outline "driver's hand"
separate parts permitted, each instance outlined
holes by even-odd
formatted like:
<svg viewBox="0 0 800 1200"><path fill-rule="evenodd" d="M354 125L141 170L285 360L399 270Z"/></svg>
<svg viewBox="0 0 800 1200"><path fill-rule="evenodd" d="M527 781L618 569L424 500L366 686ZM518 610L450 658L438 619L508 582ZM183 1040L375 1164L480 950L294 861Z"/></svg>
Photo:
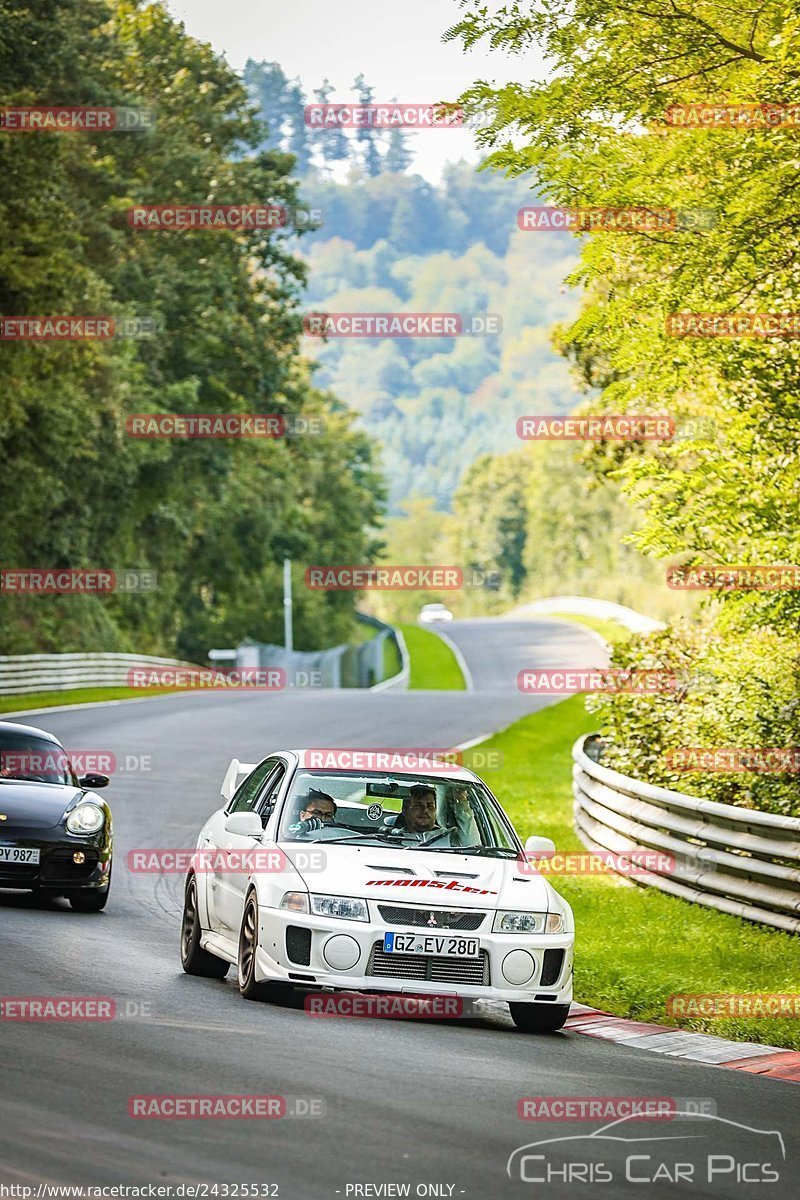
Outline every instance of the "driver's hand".
<svg viewBox="0 0 800 1200"><path fill-rule="evenodd" d="M308 832L320 829L325 826L325 822L318 816L313 816L299 822L299 830L302 832Z"/></svg>

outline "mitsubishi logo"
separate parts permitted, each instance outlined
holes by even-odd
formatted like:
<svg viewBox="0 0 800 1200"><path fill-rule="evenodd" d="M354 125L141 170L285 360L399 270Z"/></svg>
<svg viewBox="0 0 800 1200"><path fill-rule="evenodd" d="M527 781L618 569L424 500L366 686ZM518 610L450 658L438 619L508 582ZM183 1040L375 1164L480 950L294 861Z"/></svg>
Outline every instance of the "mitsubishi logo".
<svg viewBox="0 0 800 1200"><path fill-rule="evenodd" d="M437 922L435 913L431 910L427 924L430 927L437 927Z"/></svg>

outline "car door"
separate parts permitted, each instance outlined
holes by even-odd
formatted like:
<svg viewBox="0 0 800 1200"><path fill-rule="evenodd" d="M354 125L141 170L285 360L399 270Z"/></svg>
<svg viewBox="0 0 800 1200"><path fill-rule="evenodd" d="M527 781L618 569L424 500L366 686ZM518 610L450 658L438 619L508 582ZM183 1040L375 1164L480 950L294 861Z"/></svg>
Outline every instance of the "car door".
<svg viewBox="0 0 800 1200"><path fill-rule="evenodd" d="M216 901L218 918L222 927L221 932L229 937L232 932L238 936L242 917L245 896L249 883L249 869L240 860L240 852L264 850L260 840L223 831L224 844L220 847L230 854L232 860L229 866L221 865ZM231 812L253 811L262 816L262 825L271 798L276 794L285 775L286 765L282 759L274 757L267 760L257 769L259 776L241 799L239 806L231 808ZM232 803L237 805L238 792Z"/></svg>
<svg viewBox="0 0 800 1200"><path fill-rule="evenodd" d="M234 812L255 811L264 787L281 761L273 756L260 763L240 785L226 809L219 811L206 828L205 845L203 849L209 851L206 884L207 905L210 929L228 936L232 928L237 928L228 924L234 914L234 902L229 893L233 885L234 872L228 869L225 858L230 851L247 849L257 844L252 839L230 834L225 828L226 817ZM217 856L216 851L224 852Z"/></svg>

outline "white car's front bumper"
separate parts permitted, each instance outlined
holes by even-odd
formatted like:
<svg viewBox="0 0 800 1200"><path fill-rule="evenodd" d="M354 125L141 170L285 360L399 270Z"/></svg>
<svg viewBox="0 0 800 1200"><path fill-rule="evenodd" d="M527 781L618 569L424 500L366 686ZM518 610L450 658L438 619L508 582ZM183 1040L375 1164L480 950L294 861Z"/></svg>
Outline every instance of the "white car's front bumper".
<svg viewBox="0 0 800 1200"><path fill-rule="evenodd" d="M304 986L495 999L504 1002L541 1000L562 1004L571 1002L574 934L503 934L491 932L492 912L474 932L448 928L429 929L411 926L343 920L259 907L259 943L256 959L256 978L260 981L282 981ZM382 954L385 932L403 932L479 938L480 959L428 957L429 968L420 961L422 956L413 955L414 963L408 971L407 957ZM521 950L530 957L530 979L522 979L529 965L518 953L510 963L508 955Z"/></svg>

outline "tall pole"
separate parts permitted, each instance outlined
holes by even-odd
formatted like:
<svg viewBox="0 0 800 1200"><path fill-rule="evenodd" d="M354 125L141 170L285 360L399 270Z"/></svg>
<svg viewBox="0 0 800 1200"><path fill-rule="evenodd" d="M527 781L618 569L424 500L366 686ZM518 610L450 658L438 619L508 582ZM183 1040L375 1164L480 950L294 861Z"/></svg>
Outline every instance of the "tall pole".
<svg viewBox="0 0 800 1200"><path fill-rule="evenodd" d="M286 558L283 565L283 593L284 615L284 634L285 648L290 651L293 649L292 589L291 570L291 560Z"/></svg>

